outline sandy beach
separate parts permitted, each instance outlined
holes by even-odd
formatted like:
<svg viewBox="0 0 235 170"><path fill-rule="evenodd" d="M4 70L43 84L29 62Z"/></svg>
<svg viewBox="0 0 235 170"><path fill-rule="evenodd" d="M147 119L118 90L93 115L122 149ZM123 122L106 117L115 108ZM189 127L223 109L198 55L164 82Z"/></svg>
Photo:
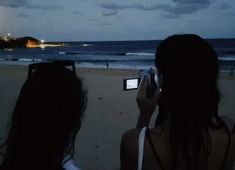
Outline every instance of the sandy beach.
<svg viewBox="0 0 235 170"><path fill-rule="evenodd" d="M135 127L138 116L138 109L135 100L137 90L127 91L123 91L123 78L129 78L138 77L138 70L124 69L109 69L101 68L97 69L93 68L77 68L77 75L82 78L85 86L88 92L88 103L81 129L78 134L76 142L76 153L74 159L81 169L88 170L116 170L120 169L119 152L121 137L123 133L127 130ZM0 64L0 137L3 139L8 128L8 123L18 95L21 87L27 76L27 67L20 65L6 65ZM220 114L227 115L235 119L235 107L234 103L235 99L235 76L229 75L229 72L221 72L219 80L219 86L222 96L220 107Z"/></svg>

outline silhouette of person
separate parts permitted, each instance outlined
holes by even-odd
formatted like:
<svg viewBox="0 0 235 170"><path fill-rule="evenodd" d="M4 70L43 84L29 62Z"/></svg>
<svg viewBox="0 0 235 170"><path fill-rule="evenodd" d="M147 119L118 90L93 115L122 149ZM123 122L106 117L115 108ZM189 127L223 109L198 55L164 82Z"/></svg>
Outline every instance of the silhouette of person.
<svg viewBox="0 0 235 170"><path fill-rule="evenodd" d="M3 161L0 167L1 170L17 170L21 169L28 170L65 170L63 169L77 170L78 168L72 164L72 159L74 152L76 134L79 130L81 125L81 121L86 105L86 94L83 88L82 82L76 75L74 62L70 61L53 61L55 62L43 63L38 63L29 65L28 76L21 90L13 113L10 131L5 146L6 146L6 150ZM72 70L71 70L67 67L72 67Z"/></svg>
<svg viewBox="0 0 235 170"><path fill-rule="evenodd" d="M218 106L220 99L220 95L217 87L218 69L218 58L213 48L203 39L196 35L188 34L183 35L177 35L171 36L162 41L158 47L155 56L156 74L159 86L155 89L153 98L148 98L146 95L149 84L149 80L145 76L141 81L137 97L137 102L140 112L137 128L126 132L123 136L121 146L121 166L122 170L151 170L155 169L162 170L220 170L231 169L235 160L235 141L234 122L227 117L218 116ZM148 127L149 122L157 104L159 109L158 115L155 123L155 127L150 129Z"/></svg>

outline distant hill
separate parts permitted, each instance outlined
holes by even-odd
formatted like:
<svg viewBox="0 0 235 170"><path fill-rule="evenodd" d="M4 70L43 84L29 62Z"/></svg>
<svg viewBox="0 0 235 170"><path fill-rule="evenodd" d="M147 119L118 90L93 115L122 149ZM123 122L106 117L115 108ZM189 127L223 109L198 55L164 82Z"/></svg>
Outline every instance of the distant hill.
<svg viewBox="0 0 235 170"><path fill-rule="evenodd" d="M20 48L37 47L40 43L40 41L32 37L28 36L24 37L17 38L9 37L0 37L0 48Z"/></svg>

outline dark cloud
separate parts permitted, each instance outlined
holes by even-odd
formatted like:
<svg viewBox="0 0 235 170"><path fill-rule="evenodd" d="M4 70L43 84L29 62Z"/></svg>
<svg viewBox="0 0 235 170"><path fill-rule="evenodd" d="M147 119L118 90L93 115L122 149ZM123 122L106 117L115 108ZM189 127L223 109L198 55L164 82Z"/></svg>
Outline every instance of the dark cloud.
<svg viewBox="0 0 235 170"><path fill-rule="evenodd" d="M165 10L166 12L174 14L192 14L202 9L208 8L210 6L207 4L193 4L195 5L189 4L179 4L181 5L177 5L174 7L169 8Z"/></svg>
<svg viewBox="0 0 235 170"><path fill-rule="evenodd" d="M28 1L26 0L0 0L0 6L8 7L15 8L26 6L28 5Z"/></svg>
<svg viewBox="0 0 235 170"><path fill-rule="evenodd" d="M28 2L30 1L26 0L0 0L0 6L12 8L18 8L23 7L37 9L41 9L45 10L52 9L58 9L62 8L62 7L55 5L38 4L32 4Z"/></svg>
<svg viewBox="0 0 235 170"><path fill-rule="evenodd" d="M137 5L130 6L130 8L142 10L147 11L163 10L167 10L171 8L171 6L162 4L149 6L145 6L142 4L135 4Z"/></svg>
<svg viewBox="0 0 235 170"><path fill-rule="evenodd" d="M187 4L210 4L209 0L171 0L176 3Z"/></svg>
<svg viewBox="0 0 235 170"><path fill-rule="evenodd" d="M110 10L116 10L116 11L128 9L134 9L146 11L163 11L169 14L169 15L166 16L175 16L183 14L191 14L196 12L202 9L208 8L210 4L211 3L207 0L172 0L173 2L171 5L167 4L161 4L149 5L149 6L141 4L124 5L120 5L113 3L101 4L101 6L103 9Z"/></svg>
<svg viewBox="0 0 235 170"><path fill-rule="evenodd" d="M113 4L109 3L107 4L101 4L101 7L105 9L112 10L122 10L130 7L127 5L128 6L122 5L120 5L112 3Z"/></svg>
<svg viewBox="0 0 235 170"><path fill-rule="evenodd" d="M102 12L102 16L113 16L117 15L117 10L106 10Z"/></svg>

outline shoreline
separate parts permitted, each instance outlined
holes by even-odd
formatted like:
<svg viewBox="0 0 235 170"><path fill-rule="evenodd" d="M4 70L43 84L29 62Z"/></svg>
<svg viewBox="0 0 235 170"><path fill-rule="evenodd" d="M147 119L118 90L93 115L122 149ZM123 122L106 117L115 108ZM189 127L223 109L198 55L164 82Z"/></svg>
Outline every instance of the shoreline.
<svg viewBox="0 0 235 170"><path fill-rule="evenodd" d="M121 64L117 65L110 65L110 63L108 68L107 67L104 61L104 64L86 63L80 63L76 61L74 61L77 68L83 68L94 69L115 69L120 70L118 69L125 70L134 70L147 69L152 65L140 66L132 65L134 66ZM17 65L24 66L28 66L30 64L44 62L49 62L54 60L46 60L28 61L10 61L0 60L0 65L8 65L19 66ZM219 72L229 72L234 71L235 73L235 68L229 69L219 69Z"/></svg>

